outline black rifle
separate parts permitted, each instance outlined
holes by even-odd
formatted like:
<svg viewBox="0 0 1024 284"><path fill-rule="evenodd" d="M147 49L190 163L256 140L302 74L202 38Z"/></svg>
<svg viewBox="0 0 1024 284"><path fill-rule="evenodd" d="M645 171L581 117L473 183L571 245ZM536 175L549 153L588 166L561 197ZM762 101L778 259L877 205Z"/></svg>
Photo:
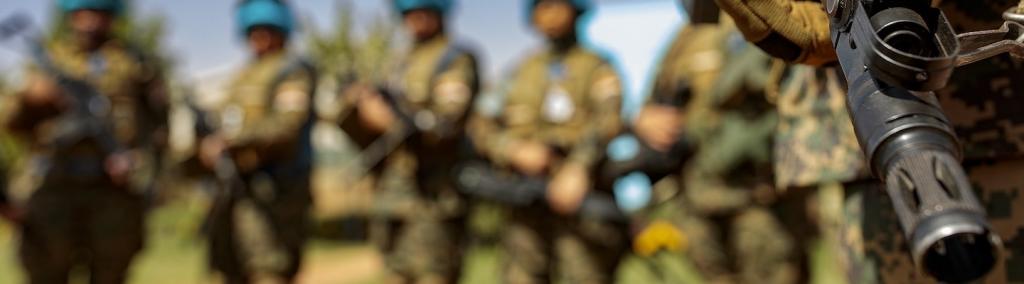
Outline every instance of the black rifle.
<svg viewBox="0 0 1024 284"><path fill-rule="evenodd" d="M397 120L397 126L368 143L357 158L353 161L351 165L346 166L344 172L352 178L361 178L368 172L375 168L400 146L421 131L418 127L413 116L411 108L406 106L403 102L401 98L404 94L393 89L384 87L375 87L376 94L381 96Z"/></svg>
<svg viewBox="0 0 1024 284"><path fill-rule="evenodd" d="M640 149L632 159L617 161L605 158L599 165L599 184L613 184L615 180L634 172L641 172L647 175L653 182L672 174L678 173L687 161L692 157L696 150L696 144L686 134L682 134L668 151L661 151L654 149L645 143L639 143ZM692 90L687 82L680 82L678 87L672 95L662 94L656 94L651 97L651 103L658 105L674 107L681 110L692 96Z"/></svg>
<svg viewBox="0 0 1024 284"><path fill-rule="evenodd" d="M453 121L444 121L428 111L420 111L405 102L405 94L397 88L384 85L374 87L375 95L379 95L397 120L395 126L375 139L367 143L361 153L351 164L347 166L345 171L350 177L359 178L375 168L395 151L400 146L410 142L414 144L421 142L418 138L422 137L421 134L428 133L436 138L447 138L459 133L455 132L463 130ZM451 143L462 143L456 139Z"/></svg>
<svg viewBox="0 0 1024 284"><path fill-rule="evenodd" d="M455 169L456 176L460 191L470 196L514 207L525 207L546 202L547 187L549 183L548 178L538 177L533 177L517 174L511 174L496 169L485 162L477 161L464 163ZM618 207L612 195L595 191L591 191L584 197L578 214L586 218L617 222L626 222L630 219Z"/></svg>
<svg viewBox="0 0 1024 284"><path fill-rule="evenodd" d="M933 91L945 86L955 67L1008 51L1021 54L1021 25L1008 22L1002 30L978 32L957 36L943 13L930 5L928 0L904 1L882 0L828 0L825 7L831 18L831 35L848 87L847 104L859 142L868 159L872 172L885 182L886 190L898 216L913 259L919 269L943 282L967 282L980 278L989 272L1000 258L1003 243L994 233L960 163L961 147L952 126L940 107ZM961 54L961 41L966 50Z"/></svg>
<svg viewBox="0 0 1024 284"><path fill-rule="evenodd" d="M244 190L244 182L230 154L224 152L213 167L212 174L217 186L213 193L214 197L203 231L209 233L212 242L229 241L220 237L231 235L230 217L236 201ZM210 170L204 170L199 160L201 139L217 132L217 119L210 117L209 113L198 106L191 94L184 96L185 105L192 114L194 136L198 138L196 142L197 153L183 163L186 172L190 175L210 175ZM216 233L211 230L221 230Z"/></svg>

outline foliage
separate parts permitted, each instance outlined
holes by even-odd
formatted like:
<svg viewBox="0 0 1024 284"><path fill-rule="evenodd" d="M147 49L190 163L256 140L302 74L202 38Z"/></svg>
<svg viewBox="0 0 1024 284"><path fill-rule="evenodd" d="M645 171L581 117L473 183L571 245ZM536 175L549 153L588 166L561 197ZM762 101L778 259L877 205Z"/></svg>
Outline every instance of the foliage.
<svg viewBox="0 0 1024 284"><path fill-rule="evenodd" d="M378 16L368 25L364 31L360 31L355 23L357 14L351 1L337 1L335 13L336 22L332 28L327 30L321 30L307 20L306 26L308 31L306 41L310 54L316 62L321 64L320 69L325 75L337 78L350 78L373 82L378 82L383 80L387 77L387 73L395 63L396 46L395 36L397 29L392 19L385 16Z"/></svg>

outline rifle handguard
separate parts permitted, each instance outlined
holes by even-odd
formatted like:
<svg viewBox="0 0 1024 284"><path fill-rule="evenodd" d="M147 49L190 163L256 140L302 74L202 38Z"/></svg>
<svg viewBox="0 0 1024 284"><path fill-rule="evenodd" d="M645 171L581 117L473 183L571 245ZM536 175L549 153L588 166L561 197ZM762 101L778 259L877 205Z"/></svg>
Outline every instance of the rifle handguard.
<svg viewBox="0 0 1024 284"><path fill-rule="evenodd" d="M972 191L970 183L959 161L961 149L953 129L932 91L945 86L955 66L959 46L950 24L940 10L930 7L930 1L828 0L827 9L832 17L832 38L848 85L847 104L860 145L867 156L873 173L883 180L907 240L911 255L918 269L944 282L966 282L981 278L993 268L1000 257L1002 245L985 218L985 212Z"/></svg>
<svg viewBox="0 0 1024 284"><path fill-rule="evenodd" d="M515 174L507 174L496 169L484 162L468 162L456 167L455 173L459 190L470 196L514 207L524 207L545 202L548 180L540 177L531 177ZM585 196L578 213L581 217L616 222L625 222L629 219L618 207L615 201L610 196L592 191Z"/></svg>

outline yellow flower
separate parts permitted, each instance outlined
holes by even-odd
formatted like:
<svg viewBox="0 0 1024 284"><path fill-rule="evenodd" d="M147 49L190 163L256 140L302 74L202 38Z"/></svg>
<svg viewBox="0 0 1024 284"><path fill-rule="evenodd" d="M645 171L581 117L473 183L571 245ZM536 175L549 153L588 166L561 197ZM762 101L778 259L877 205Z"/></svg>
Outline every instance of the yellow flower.
<svg viewBox="0 0 1024 284"><path fill-rule="evenodd" d="M680 252L685 250L688 244L688 240L682 231L670 223L662 220L658 220L650 224L635 238L633 246L635 251L638 255L646 257L651 256L663 250L673 252Z"/></svg>

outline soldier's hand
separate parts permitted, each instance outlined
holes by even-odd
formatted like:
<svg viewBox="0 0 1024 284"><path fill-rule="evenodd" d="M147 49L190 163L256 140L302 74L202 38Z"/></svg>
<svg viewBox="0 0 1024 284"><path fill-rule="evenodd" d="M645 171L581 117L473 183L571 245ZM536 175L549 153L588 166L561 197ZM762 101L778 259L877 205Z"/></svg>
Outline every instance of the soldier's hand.
<svg viewBox="0 0 1024 284"><path fill-rule="evenodd" d="M644 107L640 113L635 123L635 131L638 137L654 149L660 151L668 151L677 142L681 132L680 113L679 109L674 107L653 105Z"/></svg>
<svg viewBox="0 0 1024 284"><path fill-rule="evenodd" d="M387 132L396 122L396 118L388 104L381 95L369 89L365 89L359 96L357 104L359 118L364 126L374 131L381 133Z"/></svg>
<svg viewBox="0 0 1024 284"><path fill-rule="evenodd" d="M547 193L547 198L550 206L555 212L566 215L575 214L580 207L590 187L589 175L585 166L569 163L559 169L550 182Z"/></svg>
<svg viewBox="0 0 1024 284"><path fill-rule="evenodd" d="M544 144L532 141L522 141L512 143L507 149L511 165L518 171L524 174L534 176L539 176L544 174L548 168L552 158L552 154L550 148Z"/></svg>
<svg viewBox="0 0 1024 284"><path fill-rule="evenodd" d="M208 169L216 169L217 164L227 147L226 141L222 136L214 134L203 138L199 145L198 157L202 165Z"/></svg>
<svg viewBox="0 0 1024 284"><path fill-rule="evenodd" d="M67 102L61 94L62 92L59 86L51 79L45 76L39 75L32 75L28 80L27 88L23 94L23 99L25 103L35 106L56 106L59 108L63 108Z"/></svg>
<svg viewBox="0 0 1024 284"><path fill-rule="evenodd" d="M105 162L105 169L115 186L128 186L131 180L132 169L133 169L137 158L133 152L127 151L110 155Z"/></svg>

